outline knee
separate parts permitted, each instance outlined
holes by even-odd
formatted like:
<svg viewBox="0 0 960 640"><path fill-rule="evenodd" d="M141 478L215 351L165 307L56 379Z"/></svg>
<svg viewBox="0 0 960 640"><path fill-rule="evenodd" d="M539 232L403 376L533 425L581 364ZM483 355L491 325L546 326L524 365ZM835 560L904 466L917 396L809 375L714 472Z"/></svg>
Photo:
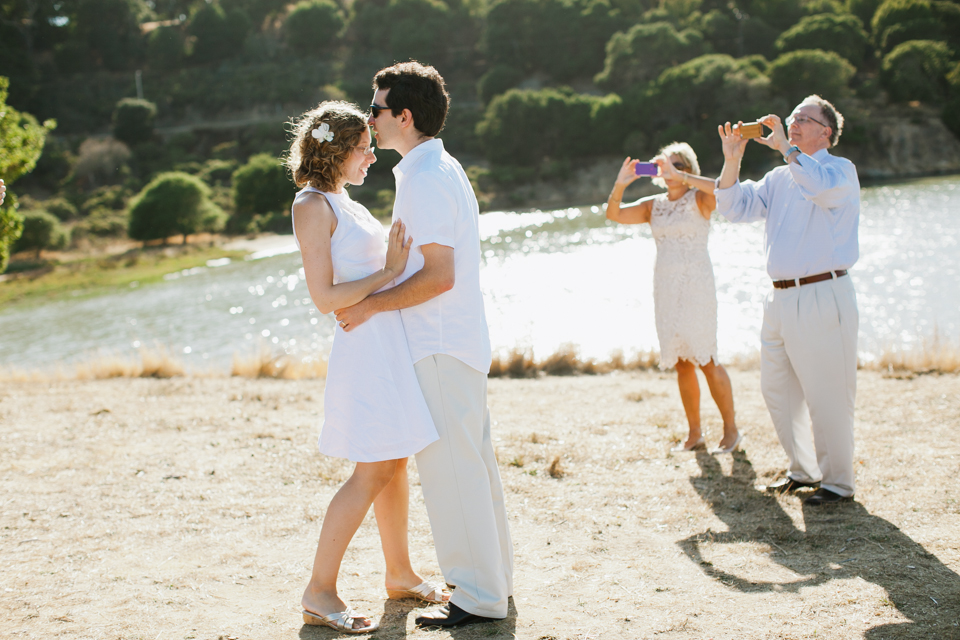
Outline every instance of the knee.
<svg viewBox="0 0 960 640"><path fill-rule="evenodd" d="M385 461L370 463L359 463L355 472L358 480L378 492L384 488L393 480L398 468L396 460Z"/></svg>
<svg viewBox="0 0 960 640"><path fill-rule="evenodd" d="M675 368L679 375L688 375L694 371L694 365L688 361L680 359L676 362Z"/></svg>

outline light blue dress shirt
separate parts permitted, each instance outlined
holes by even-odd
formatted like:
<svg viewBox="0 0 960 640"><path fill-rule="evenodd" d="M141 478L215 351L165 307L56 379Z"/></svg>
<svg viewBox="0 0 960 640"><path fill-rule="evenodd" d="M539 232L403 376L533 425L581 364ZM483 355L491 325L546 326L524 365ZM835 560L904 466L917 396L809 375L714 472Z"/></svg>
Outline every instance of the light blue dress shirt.
<svg viewBox="0 0 960 640"><path fill-rule="evenodd" d="M855 166L847 159L833 156L824 149L811 155L799 154L796 162L770 171L758 182L749 180L715 192L718 212L731 222L765 221L764 242L768 275L774 280L794 279L852 267L859 257L858 230L860 207L860 186Z"/></svg>

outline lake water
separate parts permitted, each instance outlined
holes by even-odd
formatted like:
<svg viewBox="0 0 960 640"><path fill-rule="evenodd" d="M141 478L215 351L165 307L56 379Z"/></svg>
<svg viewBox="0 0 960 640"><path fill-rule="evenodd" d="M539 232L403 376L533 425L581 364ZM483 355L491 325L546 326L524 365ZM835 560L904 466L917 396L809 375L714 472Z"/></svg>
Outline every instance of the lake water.
<svg viewBox="0 0 960 640"><path fill-rule="evenodd" d="M160 345L176 353L190 369L228 368L233 355L265 348L306 359L324 357L332 340L333 318L318 313L309 299L299 259L292 241L271 255L169 275L165 282L89 298L70 298L41 305L14 305L0 311L0 365L29 370L78 361L103 353L134 353L139 347ZM484 259L481 275L493 345L496 349L531 348L541 359L565 344L577 344L583 356L604 359L612 352L657 349L652 296L652 272L656 250L647 225L619 226L606 221L599 206L529 213L493 212L480 216ZM912 348L936 337L956 343L960 338L960 246L960 176L865 187L860 227L860 260L850 272L857 289L861 318L859 348L863 359L875 358L886 348ZM758 224L731 224L715 218L709 241L718 289L718 338L721 360L758 351L763 298L770 289L762 251L762 227Z"/></svg>

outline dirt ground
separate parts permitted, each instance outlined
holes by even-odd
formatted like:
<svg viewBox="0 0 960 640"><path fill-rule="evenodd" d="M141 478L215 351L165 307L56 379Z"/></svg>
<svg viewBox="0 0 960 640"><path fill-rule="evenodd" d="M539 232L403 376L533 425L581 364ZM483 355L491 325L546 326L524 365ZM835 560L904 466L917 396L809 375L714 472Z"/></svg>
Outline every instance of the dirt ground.
<svg viewBox="0 0 960 640"><path fill-rule="evenodd" d="M857 502L805 510L798 495L772 496L761 489L781 476L785 461L761 398L757 371L731 371L745 447L734 456L668 453L686 429L673 375L654 371L522 380L491 380L489 401L516 551L515 597L506 621L449 631L427 631L414 628L415 604L385 600L382 557L371 513L345 557L340 592L356 609L383 620L375 638L512 638L549 640L599 638L870 638L960 639L960 440L960 377L930 375L901 379L860 371L857 419ZM322 411L323 382L216 378L0 383L0 638L192 639L324 639L338 636L331 630L302 626L299 607L326 504L352 469L348 462L322 457L314 448ZM438 577L430 532L414 472L410 537L415 567L425 575ZM708 441L720 439L719 416L705 392L703 404Z"/></svg>

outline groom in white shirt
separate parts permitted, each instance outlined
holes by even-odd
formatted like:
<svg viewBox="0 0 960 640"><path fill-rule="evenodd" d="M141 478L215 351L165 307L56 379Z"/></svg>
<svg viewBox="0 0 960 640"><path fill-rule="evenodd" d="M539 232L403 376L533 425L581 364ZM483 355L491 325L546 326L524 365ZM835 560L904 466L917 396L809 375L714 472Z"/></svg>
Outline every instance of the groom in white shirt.
<svg viewBox="0 0 960 640"><path fill-rule="evenodd" d="M772 114L758 120L773 132L757 141L782 153L785 166L770 171L759 182L739 181L740 162L747 142L729 122L719 128L725 161L715 192L719 213L732 222L765 221L764 241L768 272L774 287L765 300L761 342L761 387L771 418L789 461L788 477L768 487L773 492L788 492L807 487L820 487L804 504L814 507L851 499L854 494L854 410L856 387L858 312L855 291L848 272L858 258L858 227L860 208L860 188L856 168L849 160L831 155L827 150L837 144L844 119L831 103L815 95L804 99L786 120L786 134L778 116Z"/></svg>
<svg viewBox="0 0 960 640"><path fill-rule="evenodd" d="M394 169L397 187L393 216L402 219L413 242L408 263L396 287L369 297L355 306L335 312L338 320L347 332L377 312L399 309L419 382L441 439L415 455L439 561L445 580L456 588L447 606L416 619L417 625L446 627L505 619L512 590L513 550L507 522L503 490L491 439L486 393L491 351L479 279L480 260L479 209L473 190L460 164L444 150L442 141L435 138L443 126L450 101L442 78L434 68L408 61L382 70L374 77L375 92L370 120L379 149L395 149L403 158Z"/></svg>

